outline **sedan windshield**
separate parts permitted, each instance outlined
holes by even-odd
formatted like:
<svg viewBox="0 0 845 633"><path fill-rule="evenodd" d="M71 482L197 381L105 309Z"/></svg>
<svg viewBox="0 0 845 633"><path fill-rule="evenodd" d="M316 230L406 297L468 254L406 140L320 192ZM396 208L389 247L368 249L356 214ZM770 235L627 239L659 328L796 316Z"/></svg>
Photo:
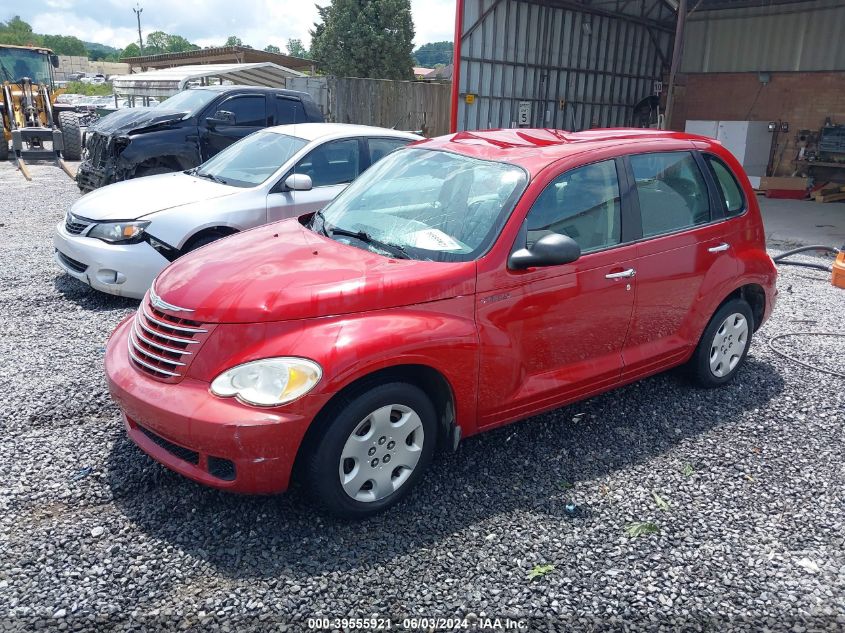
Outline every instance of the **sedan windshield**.
<svg viewBox="0 0 845 633"><path fill-rule="evenodd" d="M191 114L197 113L217 97L220 93L212 90L194 89L189 89L181 92L167 99L155 106L157 109L178 112L187 112Z"/></svg>
<svg viewBox="0 0 845 633"><path fill-rule="evenodd" d="M523 170L513 165L476 159L447 152L411 148L397 151L369 169L315 218L313 228L339 241L386 255L433 261L469 261L482 255L494 241L527 184L527 176Z"/></svg>
<svg viewBox="0 0 845 633"><path fill-rule="evenodd" d="M258 131L235 143L200 166L189 173L195 176L238 187L251 187L261 184L276 172L300 150L308 143L304 139L267 131Z"/></svg>

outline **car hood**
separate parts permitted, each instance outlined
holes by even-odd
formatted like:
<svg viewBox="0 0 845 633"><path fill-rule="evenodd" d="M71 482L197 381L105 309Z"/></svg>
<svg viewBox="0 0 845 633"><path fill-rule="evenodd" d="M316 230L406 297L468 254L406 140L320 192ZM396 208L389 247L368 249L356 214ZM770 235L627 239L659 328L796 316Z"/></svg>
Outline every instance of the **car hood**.
<svg viewBox="0 0 845 633"><path fill-rule="evenodd" d="M475 293L475 262L443 263L393 259L335 241L311 231L294 218L267 225L220 240L180 258L161 273L153 284L154 291L164 302L193 311L180 314L185 318L206 323L256 323L322 317L418 304Z"/></svg>
<svg viewBox="0 0 845 633"><path fill-rule="evenodd" d="M73 215L96 221L129 220L138 219L153 213L193 203L207 201L236 194L244 190L239 188L188 175L181 172L175 172L118 182L95 190L85 195L72 205L70 210Z"/></svg>
<svg viewBox="0 0 845 633"><path fill-rule="evenodd" d="M148 107L140 107L136 108L123 108L103 117L92 126L88 128L89 132L97 132L108 135L117 134L126 134L135 130L168 123L177 122L183 119L189 113Z"/></svg>

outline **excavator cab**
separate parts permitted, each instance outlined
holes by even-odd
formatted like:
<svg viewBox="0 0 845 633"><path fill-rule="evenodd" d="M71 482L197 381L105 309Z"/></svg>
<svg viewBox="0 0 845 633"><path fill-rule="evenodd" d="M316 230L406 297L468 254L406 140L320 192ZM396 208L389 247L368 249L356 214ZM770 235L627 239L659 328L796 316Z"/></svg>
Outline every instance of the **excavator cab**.
<svg viewBox="0 0 845 633"><path fill-rule="evenodd" d="M82 137L79 118L74 111L66 110L57 111L54 107L55 98L53 69L58 66L58 57L46 48L0 45L0 116L2 120L2 139L0 143L0 160L6 160L11 156L26 179L31 180L26 161L52 161L73 179L72 175L63 160L80 160L82 151Z"/></svg>

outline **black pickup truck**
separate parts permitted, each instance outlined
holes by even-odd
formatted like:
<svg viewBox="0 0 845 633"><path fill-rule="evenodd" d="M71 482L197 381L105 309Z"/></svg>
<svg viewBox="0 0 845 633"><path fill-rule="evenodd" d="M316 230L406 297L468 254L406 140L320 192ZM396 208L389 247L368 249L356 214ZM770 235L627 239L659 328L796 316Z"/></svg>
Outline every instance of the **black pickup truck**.
<svg viewBox="0 0 845 633"><path fill-rule="evenodd" d="M197 166L236 141L259 129L275 125L324 121L321 111L308 94L284 89L243 86L213 86L185 90L151 108L124 108L101 119L87 131L83 159L77 172L76 180L81 191L86 192L111 183L138 177L187 169Z"/></svg>

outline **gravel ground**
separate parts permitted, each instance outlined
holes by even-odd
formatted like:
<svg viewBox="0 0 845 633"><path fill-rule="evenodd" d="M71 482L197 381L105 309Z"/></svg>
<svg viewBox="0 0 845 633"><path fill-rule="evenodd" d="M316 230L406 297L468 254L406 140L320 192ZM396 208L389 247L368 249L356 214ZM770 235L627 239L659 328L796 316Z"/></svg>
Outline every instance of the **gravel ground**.
<svg viewBox="0 0 845 633"><path fill-rule="evenodd" d="M419 489L393 512L362 523L346 523L315 516L296 494L271 498L237 497L200 487L150 461L124 437L117 410L107 396L101 364L107 334L136 303L99 294L61 274L52 260L52 228L78 194L73 183L49 166L32 167L36 183L28 184L6 164L0 166L4 206L0 212L0 449L3 477L0 486L0 629L188 628L306 630L308 617L389 616L400 631L405 616L465 616L476 629L488 617L522 618L522 630L599 629L845 630L845 430L845 380L798 366L772 352L766 343L770 336L791 331L841 332L845 293L830 286L824 273L783 267L777 313L756 338L747 364L731 387L712 391L694 389L672 372L464 442L457 453L440 456ZM843 340L817 336L779 339L779 348L843 372ZM652 523L656 533L630 536L627 529L637 523ZM547 574L530 581L529 573L537 565L554 565Z"/></svg>

